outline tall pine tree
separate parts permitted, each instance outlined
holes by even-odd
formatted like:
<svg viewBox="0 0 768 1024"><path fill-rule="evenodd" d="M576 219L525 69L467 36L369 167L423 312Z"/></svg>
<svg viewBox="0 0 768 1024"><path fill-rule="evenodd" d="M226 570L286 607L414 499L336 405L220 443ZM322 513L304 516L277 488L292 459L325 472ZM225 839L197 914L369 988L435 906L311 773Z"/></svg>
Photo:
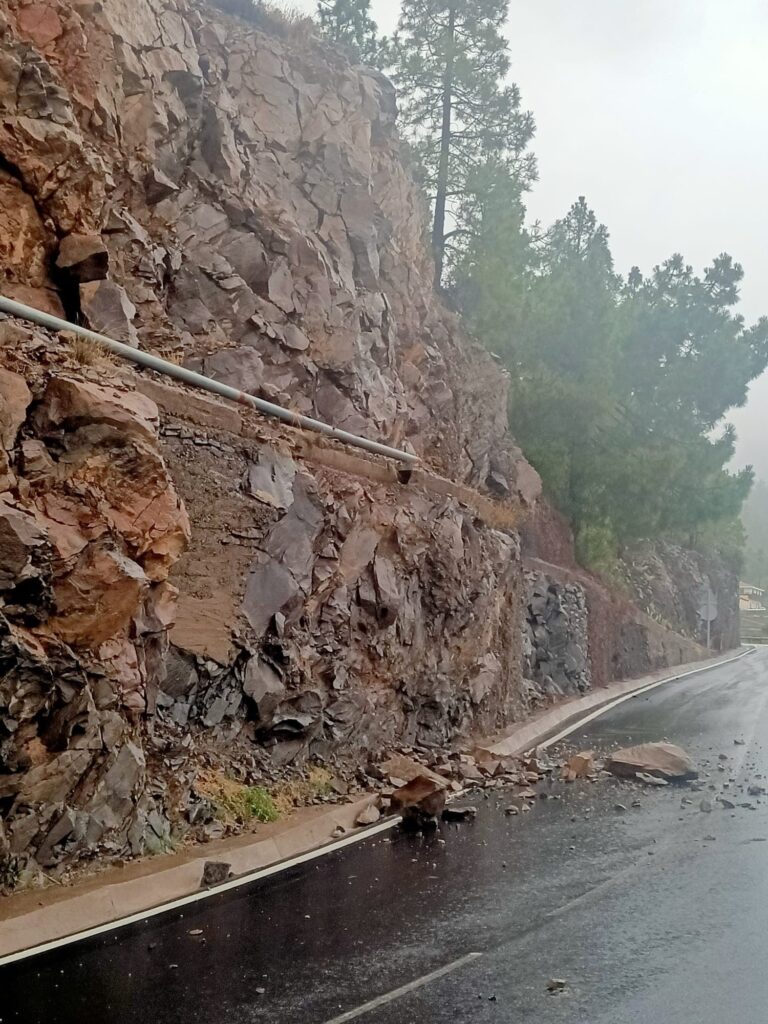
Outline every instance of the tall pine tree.
<svg viewBox="0 0 768 1024"><path fill-rule="evenodd" d="M518 87L503 83L511 65L502 31L510 0L404 0L391 51L393 75L400 94L402 126L410 140L426 188L434 207L432 239L438 286L442 282L447 240L467 229L464 213L480 168L487 164L504 164L524 189L535 177L535 164L525 151L535 131L532 114L522 111Z"/></svg>
<svg viewBox="0 0 768 1024"><path fill-rule="evenodd" d="M378 37L377 26L370 14L370 0L318 0L317 12L320 25L325 35L334 42L350 48L363 62L376 66L380 61L382 49L382 42Z"/></svg>

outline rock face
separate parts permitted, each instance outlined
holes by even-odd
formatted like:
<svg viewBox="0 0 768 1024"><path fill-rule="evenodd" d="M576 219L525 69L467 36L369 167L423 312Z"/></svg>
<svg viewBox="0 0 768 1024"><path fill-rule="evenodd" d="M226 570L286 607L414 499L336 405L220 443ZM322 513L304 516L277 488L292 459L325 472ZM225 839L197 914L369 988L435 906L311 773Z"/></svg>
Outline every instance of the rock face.
<svg viewBox="0 0 768 1024"><path fill-rule="evenodd" d="M156 406L133 392L109 369L111 385L80 379L74 366L63 366L59 351L50 355L59 365L48 365L46 339L16 331L13 348L0 350L19 372L4 371L5 415L10 484L0 496L0 648L3 670L0 686L0 797L3 808L0 859L21 858L48 868L95 850L140 850L153 800L147 792L146 757L140 721L152 708L157 664L168 645L156 612L167 601L169 569L189 540L189 523L159 451Z"/></svg>
<svg viewBox="0 0 768 1024"><path fill-rule="evenodd" d="M625 554L624 561L627 579L636 603L656 620L701 643L706 641L706 624L701 615L703 595L709 585L713 595L717 613L711 624L711 644L714 651L730 649L739 645L738 566L729 564L721 557L688 550L670 542L658 541L637 545Z"/></svg>
<svg viewBox="0 0 768 1024"><path fill-rule="evenodd" d="M525 582L516 525L539 496L540 481L507 434L507 378L433 295L422 202L401 161L390 82L248 2L249 23L196 0L0 0L0 291L70 318L301 412L420 454L424 464L406 480L395 469L117 365L88 347L0 320L0 884L40 865L54 873L84 859L157 852L211 816L194 783L201 764L255 783L291 762L335 756L365 758L392 745L444 745L473 732L490 734L549 697L578 692L609 675L594 641L592 585L538 567Z"/></svg>
<svg viewBox="0 0 768 1024"><path fill-rule="evenodd" d="M202 758L256 778L264 767L340 752L352 757L402 742L442 744L475 729L493 731L528 708L520 677L521 575L518 539L507 512L497 521L491 496L514 508L536 500L539 481L506 434L506 379L486 353L470 344L432 293L432 269L423 244L425 209L400 160L391 83L274 18L243 22L192 0L105 0L101 4L0 0L0 272L4 294L82 321L119 340L150 349L232 385L424 456L424 482L404 486L387 466L308 444L294 434L181 390L143 381L85 347L0 321L0 427L5 454L0 470L0 644L7 670L0 684L0 856L55 870L86 857L154 851L197 820L193 781Z"/></svg>
<svg viewBox="0 0 768 1024"><path fill-rule="evenodd" d="M591 672L588 654L588 611L585 589L576 583L561 583L543 572L526 572L526 590L527 608L523 671L533 690L550 697L578 694L586 691L591 686Z"/></svg>

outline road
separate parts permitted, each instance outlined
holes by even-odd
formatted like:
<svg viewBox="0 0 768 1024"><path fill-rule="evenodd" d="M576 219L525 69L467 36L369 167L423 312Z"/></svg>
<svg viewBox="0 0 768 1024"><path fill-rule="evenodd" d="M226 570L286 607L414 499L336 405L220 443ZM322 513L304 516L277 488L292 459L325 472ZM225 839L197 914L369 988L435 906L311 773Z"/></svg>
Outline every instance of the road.
<svg viewBox="0 0 768 1024"><path fill-rule="evenodd" d="M644 789L614 780L541 787L556 799L541 799L531 813L508 818L503 795L477 799L481 810L475 823L445 826L442 840L387 834L187 912L0 970L0 1021L30 1024L244 1024L324 1024L358 1020L366 1024L532 1024L723 1024L765 1024L768 995L768 802L705 814L698 807L710 784L736 794L735 803L749 800L742 786L768 779L768 650L731 665L672 684L625 703L568 741L578 748L667 739L685 746L708 774L701 794L676 787ZM564 993L547 992L551 977L567 981ZM379 996L382 1004L353 1015Z"/></svg>

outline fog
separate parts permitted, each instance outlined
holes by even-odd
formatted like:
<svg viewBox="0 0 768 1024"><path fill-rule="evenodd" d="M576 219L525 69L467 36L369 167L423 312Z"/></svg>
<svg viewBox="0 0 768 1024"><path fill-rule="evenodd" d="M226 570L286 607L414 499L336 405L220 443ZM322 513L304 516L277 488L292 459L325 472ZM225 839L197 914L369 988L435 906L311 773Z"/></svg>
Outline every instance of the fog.
<svg viewBox="0 0 768 1024"><path fill-rule="evenodd" d="M728 251L746 268L741 311L749 321L767 312L768 164L768 5L758 0L641 0L631 4L613 0L511 0L509 30L513 65L511 77L521 88L525 105L534 112L538 127L533 147L539 160L540 180L528 200L531 218L547 223L559 216L583 193L610 230L617 269L625 273L633 263L647 270L677 250L699 271L719 252ZM768 479L768 446L763 441L768 423L768 375L753 386L747 406L729 416L739 429L738 464L753 463L762 477ZM397 0L373 0L372 9L381 30L390 31L397 20ZM303 0L296 6L314 12L314 0Z"/></svg>

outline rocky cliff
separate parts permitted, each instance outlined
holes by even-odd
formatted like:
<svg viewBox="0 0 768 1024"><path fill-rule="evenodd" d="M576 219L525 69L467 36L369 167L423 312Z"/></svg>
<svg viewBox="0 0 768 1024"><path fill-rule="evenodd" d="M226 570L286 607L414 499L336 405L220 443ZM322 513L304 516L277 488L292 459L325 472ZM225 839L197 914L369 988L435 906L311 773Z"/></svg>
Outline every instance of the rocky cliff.
<svg viewBox="0 0 768 1024"><path fill-rule="evenodd" d="M539 494L538 479L506 434L506 379L492 359L469 341L432 293L424 210L400 158L394 92L386 79L349 61L293 23L250 9L249 23L194 0L0 0L0 287L5 295L62 314L242 389L420 454L424 467L410 475L111 361L89 345L7 320L0 322L0 888L39 866L56 873L79 860L160 851L183 835L210 835L212 775L252 783L279 776L283 765L343 755L350 764L397 744L440 746L474 732L492 732L554 694L579 691L610 675L583 579L556 581L547 565L524 570L516 527Z"/></svg>
<svg viewBox="0 0 768 1024"><path fill-rule="evenodd" d="M492 730L526 709L520 674L521 574L514 510L537 496L538 480L506 436L506 381L489 356L471 347L432 293L421 202L400 162L392 86L277 19L255 26L186 0L114 0L98 3L0 3L0 266L5 294L76 319L241 388L421 454L426 468L405 484L392 469L341 452L114 365L83 345L7 322L2 325L5 412L3 678L0 702L0 806L6 855L50 868L87 856L155 850L208 814L195 784L201 767L253 782L287 761L410 743L441 744L475 729Z"/></svg>

